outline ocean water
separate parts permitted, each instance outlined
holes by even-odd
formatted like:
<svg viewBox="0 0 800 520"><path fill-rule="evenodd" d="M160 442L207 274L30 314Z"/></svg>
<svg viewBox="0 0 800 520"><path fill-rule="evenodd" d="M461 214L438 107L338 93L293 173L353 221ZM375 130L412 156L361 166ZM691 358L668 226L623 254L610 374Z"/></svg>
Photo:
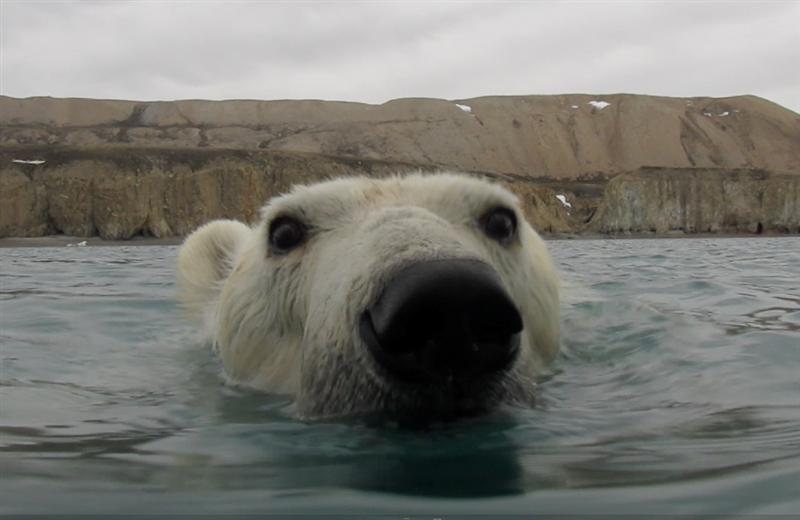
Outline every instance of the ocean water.
<svg viewBox="0 0 800 520"><path fill-rule="evenodd" d="M703 239L551 241L550 246L567 282L563 307L563 353L540 385L539 404L533 409L507 409L488 416L414 430L350 420L303 423L291 417L288 400L225 386L218 362L181 317L173 297L175 247L0 248L0 513L226 513L315 514L434 518L545 514L787 514L800 512L800 238Z"/></svg>

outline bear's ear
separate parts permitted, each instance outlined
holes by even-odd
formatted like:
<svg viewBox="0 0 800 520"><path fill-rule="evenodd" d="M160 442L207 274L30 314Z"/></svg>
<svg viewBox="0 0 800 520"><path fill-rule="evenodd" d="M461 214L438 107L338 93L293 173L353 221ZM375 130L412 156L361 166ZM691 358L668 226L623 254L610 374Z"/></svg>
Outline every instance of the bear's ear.
<svg viewBox="0 0 800 520"><path fill-rule="evenodd" d="M202 321L206 313L215 302L221 289L222 283L230 271L236 251L244 243L251 232L250 228L241 222L230 220L217 220L202 226L187 237L180 249L177 262L178 299L191 318Z"/></svg>

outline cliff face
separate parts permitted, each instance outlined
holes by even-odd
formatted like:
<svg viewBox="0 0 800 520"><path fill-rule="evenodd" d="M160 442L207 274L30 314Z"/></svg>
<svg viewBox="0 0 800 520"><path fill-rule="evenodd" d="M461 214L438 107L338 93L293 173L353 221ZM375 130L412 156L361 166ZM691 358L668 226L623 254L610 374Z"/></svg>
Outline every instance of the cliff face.
<svg viewBox="0 0 800 520"><path fill-rule="evenodd" d="M495 97L457 101L406 98L379 105L314 101L214 101L139 102L41 98L17 99L0 96L0 236L39 236L52 233L122 239L138 235L161 237L183 235L213 218L237 218L252 223L264 201L294 184L347 175L380 176L418 170L455 170L485 176L505 184L518 194L527 216L540 231L559 233L742 232L799 232L800 115L755 97L681 99L625 95L599 96L557 96Z"/></svg>
<svg viewBox="0 0 800 520"><path fill-rule="evenodd" d="M590 229L604 233L664 233L674 231L693 233L763 233L800 233L800 176L775 174L763 171L741 170L711 170L705 169L677 170L645 168L635 172L618 176L609 182L602 202L590 224Z"/></svg>
<svg viewBox="0 0 800 520"><path fill-rule="evenodd" d="M230 218L253 222L267 199L288 190L293 184L314 182L349 175L375 177L420 170L415 166L399 163L335 159L311 155L246 152L132 150L127 152L89 151L50 153L44 164L12 163L7 154L0 153L0 160L12 164L0 170L0 236L40 236L60 233L77 236L100 236L106 239L126 239L139 235L159 237L182 236L211 219ZM531 185L525 186L495 178L516 191L529 218L540 230L568 231L567 215L551 190Z"/></svg>

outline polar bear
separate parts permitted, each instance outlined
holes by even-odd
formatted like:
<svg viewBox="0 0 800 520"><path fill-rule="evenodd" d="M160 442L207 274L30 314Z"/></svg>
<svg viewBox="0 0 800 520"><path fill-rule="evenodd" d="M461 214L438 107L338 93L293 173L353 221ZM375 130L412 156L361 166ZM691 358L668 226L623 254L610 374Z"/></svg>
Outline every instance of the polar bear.
<svg viewBox="0 0 800 520"><path fill-rule="evenodd" d="M537 376L557 353L559 344L559 291L557 274L543 240L525 220L514 194L488 181L454 173L430 175L418 174L379 179L353 177L293 188L290 193L272 199L261 211L261 220L251 228L234 220L213 221L187 237L178 254L179 301L202 328L220 357L228 379L236 384L293 397L298 416L306 419L376 413L417 414L451 417L484 412L505 404L532 404Z"/></svg>

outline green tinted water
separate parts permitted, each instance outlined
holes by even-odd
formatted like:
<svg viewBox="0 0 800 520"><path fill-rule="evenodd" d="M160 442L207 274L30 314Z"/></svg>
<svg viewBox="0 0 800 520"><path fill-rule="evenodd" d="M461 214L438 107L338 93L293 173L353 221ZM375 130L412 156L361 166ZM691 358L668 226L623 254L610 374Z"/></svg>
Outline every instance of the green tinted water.
<svg viewBox="0 0 800 520"><path fill-rule="evenodd" d="M568 283L563 309L563 353L541 386L539 405L533 410L507 409L486 417L414 431L353 421L303 423L292 419L288 400L224 386L218 362L181 317L173 300L175 247L58 248L0 249L0 466L0 513L209 513L386 514L451 517L458 514L609 513L740 514L800 512L800 238L765 239L562 241L549 243Z"/></svg>

